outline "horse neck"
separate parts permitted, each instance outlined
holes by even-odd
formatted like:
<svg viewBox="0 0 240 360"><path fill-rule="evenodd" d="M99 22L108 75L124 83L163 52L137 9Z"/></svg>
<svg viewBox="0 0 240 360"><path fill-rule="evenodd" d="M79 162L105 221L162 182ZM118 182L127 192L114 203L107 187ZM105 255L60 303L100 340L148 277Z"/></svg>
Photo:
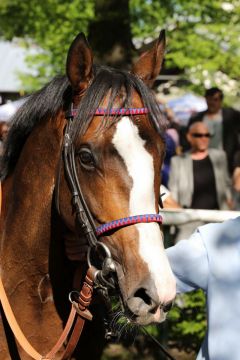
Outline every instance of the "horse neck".
<svg viewBox="0 0 240 360"><path fill-rule="evenodd" d="M61 145L63 133L64 122L64 116L60 115L57 119L52 119L42 123L34 129L28 138L23 148L13 174L6 182L3 189L7 189L7 193L4 194L5 208L5 215L3 221L3 227L1 243L1 261L2 273L6 274L14 269L14 272L34 271L46 274L48 271L48 255L51 230L51 214L52 200L58 163L60 158Z"/></svg>

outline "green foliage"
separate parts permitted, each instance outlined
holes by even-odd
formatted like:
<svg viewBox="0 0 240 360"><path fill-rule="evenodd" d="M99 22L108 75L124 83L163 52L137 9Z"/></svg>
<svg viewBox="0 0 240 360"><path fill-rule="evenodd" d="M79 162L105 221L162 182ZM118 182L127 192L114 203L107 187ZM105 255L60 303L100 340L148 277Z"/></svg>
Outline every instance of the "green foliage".
<svg viewBox="0 0 240 360"><path fill-rule="evenodd" d="M205 296L203 292L200 290L194 292L178 296L175 305L169 314L168 323L168 340L177 347L182 350L183 349L186 351L195 351L199 349L204 337L206 330L206 319Z"/></svg>
<svg viewBox="0 0 240 360"><path fill-rule="evenodd" d="M175 304L169 313L166 321L158 325L150 325L145 328L149 334L160 342L160 344L171 351L178 349L181 353L190 355L187 358L191 358L198 352L206 332L206 311L205 296L203 291L199 290L186 294L178 295L176 299ZM112 359L121 360L125 359L133 360L142 359L151 360L156 359L160 360L165 358L155 341L154 341L145 333L136 328L132 328L129 323L129 327L123 326L124 330L120 339L120 343L108 346L105 352L103 360Z"/></svg>
<svg viewBox="0 0 240 360"><path fill-rule="evenodd" d="M40 86L58 73L62 73L65 67L66 57L69 45L79 31L87 33L89 21L94 17L94 4L93 0L73 0L69 3L64 0L48 0L44 1L32 0L25 1L17 0L2 0L0 3L0 20L1 24L0 35L7 39L11 39L14 37L23 37L26 42L26 46L34 47L34 43L45 51L41 54L28 57L28 61L37 71L37 76L21 77L28 88L35 88Z"/></svg>
<svg viewBox="0 0 240 360"><path fill-rule="evenodd" d="M159 341L164 347L171 349L177 349L185 353L197 353L200 347L206 332L206 311L205 296L203 291L199 290L186 294L178 295L176 299L175 304L169 313L167 321L157 326L153 325L147 327L147 331ZM140 349L143 348L148 349L148 354L152 354L154 359L160 359L161 352L155 343L145 335L141 340L141 346L139 345L138 354Z"/></svg>
<svg viewBox="0 0 240 360"><path fill-rule="evenodd" d="M167 49L165 68L171 72L181 71L184 77L191 80L195 90L201 91L203 85L208 86L212 85L225 86L227 92L237 92L238 88L235 82L240 79L240 69L239 65L240 59L239 41L240 23L239 19L240 11L240 2L236 0L229 1L215 0L211 1L207 0L125 0L125 7L129 5L131 20L131 31L134 42L142 43L157 37L161 28L165 28L167 32ZM0 35L8 40L17 37L24 37L28 46L32 47L33 43L42 48L44 55L29 59L37 72L35 79L24 78L24 83L28 80L28 88L34 87L45 82L54 75L64 70L66 55L69 44L78 32L82 31L88 34L89 26L94 20L100 17L99 10L95 14L95 9L105 9L102 4L109 3L109 0L101 0L101 5L96 7L96 0L73 0L69 2L62 0L47 0L43 1L33 0L24 1L18 0L0 0L0 20L1 24ZM107 21L112 19L116 10L114 6L109 13L104 14L103 18ZM106 50L111 37L111 31L103 44Z"/></svg>
<svg viewBox="0 0 240 360"><path fill-rule="evenodd" d="M130 3L133 16L132 29L133 36L141 38L150 37L156 37L161 27L167 29L167 36L168 50L166 56L165 69L176 69L183 71L184 77L191 80L194 85L194 90L201 91L204 84L206 86L214 85L226 87L226 91L238 91L238 85L232 82L230 86L228 82L232 79L239 81L240 77L239 61L240 61L239 41L240 21L239 23L240 5L239 1L224 2L219 0L209 1L186 0L182 1L176 0L151 0L147 1L141 0L132 0Z"/></svg>

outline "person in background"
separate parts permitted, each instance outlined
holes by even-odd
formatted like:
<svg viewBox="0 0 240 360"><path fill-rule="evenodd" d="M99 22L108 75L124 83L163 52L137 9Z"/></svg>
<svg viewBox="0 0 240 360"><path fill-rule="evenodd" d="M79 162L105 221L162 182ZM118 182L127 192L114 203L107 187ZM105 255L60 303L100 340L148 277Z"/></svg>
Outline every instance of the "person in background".
<svg viewBox="0 0 240 360"><path fill-rule="evenodd" d="M208 127L210 132L211 136L209 147L223 150L226 152L229 172L232 174L234 169L234 160L236 153L240 151L240 145L239 141L240 131L240 112L232 108L227 108L223 107L223 100L224 96L222 90L216 87L211 88L206 90L205 95L206 100L207 104L207 110L196 114L191 117L189 121L188 128L195 122L203 121Z"/></svg>
<svg viewBox="0 0 240 360"><path fill-rule="evenodd" d="M207 319L207 331L201 348L196 360L239 360L240 306L240 217L234 219L222 223L208 224L200 227L189 239L181 241L166 250L167 255L173 272L176 278L177 289L177 293L184 293L201 288L206 293Z"/></svg>
<svg viewBox="0 0 240 360"><path fill-rule="evenodd" d="M190 145L190 151L184 153L171 158L171 168L168 185L172 197L182 208L221 210L226 210L232 208L232 204L231 181L228 173L226 155L223 150L209 148L209 144L211 136L207 126L204 122L195 122L189 128L187 135L187 139ZM199 221L186 224L178 227L178 233L175 241L188 237L197 226L202 225Z"/></svg>
<svg viewBox="0 0 240 360"><path fill-rule="evenodd" d="M168 182L169 180L170 166L171 162L171 158L175 155L176 155L176 144L171 135L166 131L165 136L166 151L162 167L161 172L162 184L167 187Z"/></svg>
<svg viewBox="0 0 240 360"><path fill-rule="evenodd" d="M175 120L175 116L173 111L165 105L161 105L163 113L167 119L169 124L169 125L165 133L166 152L165 155L161 172L162 184L167 187L169 177L170 169L170 162L172 157L177 154L180 153L180 148L179 129L179 125Z"/></svg>

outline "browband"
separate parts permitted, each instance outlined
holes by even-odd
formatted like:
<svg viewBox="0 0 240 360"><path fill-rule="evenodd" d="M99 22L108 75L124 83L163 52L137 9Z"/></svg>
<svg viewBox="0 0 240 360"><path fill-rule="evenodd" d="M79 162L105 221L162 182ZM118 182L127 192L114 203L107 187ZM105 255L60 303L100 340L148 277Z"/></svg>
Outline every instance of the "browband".
<svg viewBox="0 0 240 360"><path fill-rule="evenodd" d="M104 108L100 108L96 109L95 116L102 116L106 115L110 116L123 115L141 115L149 113L149 112L148 108L144 107L142 108L110 108L112 109ZM72 118L76 116L78 111L78 109L71 109L66 112L66 118Z"/></svg>

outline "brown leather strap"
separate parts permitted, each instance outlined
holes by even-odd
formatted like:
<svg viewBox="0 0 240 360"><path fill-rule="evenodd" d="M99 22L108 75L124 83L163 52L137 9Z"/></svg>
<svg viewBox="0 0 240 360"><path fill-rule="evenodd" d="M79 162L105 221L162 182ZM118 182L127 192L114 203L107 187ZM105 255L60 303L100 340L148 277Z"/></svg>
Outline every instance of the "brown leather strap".
<svg viewBox="0 0 240 360"><path fill-rule="evenodd" d="M88 309L87 309L92 299L93 287L93 282L95 270L94 268L89 268L77 303L73 301L72 308L66 325L59 339L50 351L44 356L37 352L28 341L18 324L15 317L7 297L2 281L0 276L0 299L6 318L13 333L20 345L30 357L36 360L53 360L56 354L60 349L64 343L72 327L76 313L77 315L77 319L65 351L63 355L62 360L68 359L74 351L82 331L86 319L91 320L92 316ZM0 213L1 215L2 195L1 181L0 183Z"/></svg>
<svg viewBox="0 0 240 360"><path fill-rule="evenodd" d="M75 349L80 337L85 323L85 319L84 319L79 316L78 316L72 333L70 339L69 339L64 353L61 359L64 360L65 360L69 359Z"/></svg>
<svg viewBox="0 0 240 360"><path fill-rule="evenodd" d="M42 358L41 354L38 353L31 345L27 340L20 328L17 322L10 305L7 296L0 276L0 298L3 309L4 312L7 320L12 330L20 345L23 347L27 354L29 354L33 359L37 360L41 360ZM2 199L2 192L1 181L0 183L0 213L1 215Z"/></svg>
<svg viewBox="0 0 240 360"><path fill-rule="evenodd" d="M64 329L60 337L57 342L51 350L46 356L41 355L34 349L25 336L22 331L18 324L8 300L1 278L0 279L0 298L4 312L6 316L8 322L14 335L21 346L29 356L36 360L52 360L60 349L65 341L72 327L73 321L77 312L77 320L74 326L69 342L65 351L63 355L62 359L67 359L73 352L76 346L80 336L86 319L92 320L91 319L92 316L87 308L91 302L92 296L92 285L89 285L89 279L87 274L86 276L86 281L85 281L81 292L79 298L82 302L82 295L85 300L88 296L88 301L87 306L83 306L80 304L73 303L71 311L68 320Z"/></svg>
<svg viewBox="0 0 240 360"><path fill-rule="evenodd" d="M14 315L8 300L1 278L0 279L0 298L5 315L13 333L21 346L24 349L26 353L36 360L40 360L42 359L42 355L37 352L31 345L26 338L19 326Z"/></svg>
<svg viewBox="0 0 240 360"><path fill-rule="evenodd" d="M76 314L76 310L72 304L72 306L71 311L67 322L65 327L60 337L57 342L51 350L45 357L47 359L53 359L56 354L60 349L66 340L71 328Z"/></svg>
<svg viewBox="0 0 240 360"><path fill-rule="evenodd" d="M29 356L36 360L40 360L44 359L48 360L52 360L60 349L64 343L72 327L76 313L76 309L73 304L67 323L60 337L57 342L48 354L45 356L42 355L35 350L29 342L23 333L17 322L10 305L4 288L0 277L0 298L5 315L13 333L15 337L20 345L25 351ZM75 349L73 348L72 352ZM74 332L78 331L74 329L76 331ZM83 324L84 326L84 321Z"/></svg>
<svg viewBox="0 0 240 360"><path fill-rule="evenodd" d="M88 271L88 272L79 297L79 303L73 302L71 311L68 320L64 329L60 337L57 342L48 354L44 356L37 352L28 341L19 326L14 315L8 300L1 278L0 279L0 298L5 315L13 333L19 343L26 353L36 360L52 360L60 349L64 343L72 327L76 313L77 315L77 319L75 323L74 327L65 351L63 355L62 359L67 359L73 352L76 346L80 336L86 319L91 320L92 316L87 308L91 302L93 289L93 282L91 278L92 270Z"/></svg>
<svg viewBox="0 0 240 360"><path fill-rule="evenodd" d="M79 296L78 303L73 302L73 306L75 306L78 315L73 331L69 340L65 351L63 355L62 360L66 360L70 357L74 350L80 337L84 324L86 319L91 320L92 316L88 309L92 299L93 290L94 268L89 268L87 273Z"/></svg>

